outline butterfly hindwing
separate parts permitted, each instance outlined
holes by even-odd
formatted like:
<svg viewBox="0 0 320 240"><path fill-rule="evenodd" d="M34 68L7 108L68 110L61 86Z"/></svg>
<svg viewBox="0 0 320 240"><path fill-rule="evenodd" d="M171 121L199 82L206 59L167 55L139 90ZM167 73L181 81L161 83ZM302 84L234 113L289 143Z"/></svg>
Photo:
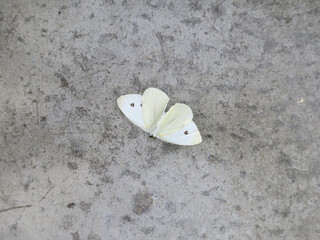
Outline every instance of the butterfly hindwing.
<svg viewBox="0 0 320 240"><path fill-rule="evenodd" d="M193 115L192 111L189 106L185 105L186 104L177 103L169 109L169 110L161 119L158 123L157 125L158 131L157 136L162 137L169 135L178 131L183 128L187 125L192 121Z"/></svg>
<svg viewBox="0 0 320 240"><path fill-rule="evenodd" d="M117 99L117 103L119 107L121 110L132 123L141 128L145 131L147 131L146 127L144 123L142 112L142 95L136 94L127 94L129 95L124 95L120 97Z"/></svg>
<svg viewBox="0 0 320 240"><path fill-rule="evenodd" d="M151 129L154 125L155 126L163 114L164 111L169 100L169 98L165 93L158 89L154 88L150 88L146 89L142 97L142 113L145 125L147 130Z"/></svg>
<svg viewBox="0 0 320 240"><path fill-rule="evenodd" d="M190 123L181 129L172 134L162 137L160 139L166 142L179 145L194 145L198 144L202 142L202 138L200 133L196 125L192 120Z"/></svg>

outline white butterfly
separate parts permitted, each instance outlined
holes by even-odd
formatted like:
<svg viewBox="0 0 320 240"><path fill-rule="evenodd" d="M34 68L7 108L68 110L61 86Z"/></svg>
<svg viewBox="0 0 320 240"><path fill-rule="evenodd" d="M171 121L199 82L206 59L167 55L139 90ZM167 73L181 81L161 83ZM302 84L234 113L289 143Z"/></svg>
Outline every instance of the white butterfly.
<svg viewBox="0 0 320 240"><path fill-rule="evenodd" d="M193 117L193 113L189 106L184 104L178 103L171 107L168 112L165 113L165 109L170 98L165 93L158 89L154 88L147 88L142 96L138 94L130 94L121 96L117 100L117 104L121 110L132 123L149 133L151 137L156 137L166 142L181 145L195 145L202 142L202 138L196 124L192 121Z"/></svg>

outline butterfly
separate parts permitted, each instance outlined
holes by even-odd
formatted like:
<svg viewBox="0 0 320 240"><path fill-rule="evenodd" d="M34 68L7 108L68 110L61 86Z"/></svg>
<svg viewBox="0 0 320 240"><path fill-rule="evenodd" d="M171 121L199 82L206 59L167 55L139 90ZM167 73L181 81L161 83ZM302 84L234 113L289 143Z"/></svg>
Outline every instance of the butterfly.
<svg viewBox="0 0 320 240"><path fill-rule="evenodd" d="M192 111L189 106L181 103L177 103L170 108L168 112L164 112L170 98L162 91L155 88L149 88L144 91L143 95L135 94L122 95L117 99L117 103L120 109L129 120L134 124L150 134L150 137L155 137L170 143L180 145L195 145L202 142L202 137L195 123L192 121L193 117Z"/></svg>

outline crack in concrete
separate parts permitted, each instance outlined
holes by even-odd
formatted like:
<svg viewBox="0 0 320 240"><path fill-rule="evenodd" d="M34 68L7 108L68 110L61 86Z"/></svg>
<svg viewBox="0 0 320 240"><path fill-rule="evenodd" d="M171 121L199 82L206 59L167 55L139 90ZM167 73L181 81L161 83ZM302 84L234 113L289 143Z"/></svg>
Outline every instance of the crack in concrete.
<svg viewBox="0 0 320 240"><path fill-rule="evenodd" d="M24 206L18 206L5 209L0 210L0 213L6 212L12 210L24 208L28 208L33 206L31 205L26 205Z"/></svg>

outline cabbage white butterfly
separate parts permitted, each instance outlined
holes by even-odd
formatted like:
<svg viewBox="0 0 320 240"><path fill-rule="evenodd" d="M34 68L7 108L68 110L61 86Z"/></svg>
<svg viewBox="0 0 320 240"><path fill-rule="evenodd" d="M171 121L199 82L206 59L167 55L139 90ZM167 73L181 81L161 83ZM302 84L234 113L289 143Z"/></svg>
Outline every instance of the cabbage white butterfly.
<svg viewBox="0 0 320 240"><path fill-rule="evenodd" d="M170 98L165 93L158 89L154 88L147 88L143 94L144 95L134 94L130 94L121 96L117 99L117 103L120 109L131 122L150 134L150 137L156 137L166 142L167 142L179 145L195 145L202 142L202 138L196 124L192 121L193 117L193 113L189 106L184 104L178 103L171 107L168 112L165 113L165 109Z"/></svg>

